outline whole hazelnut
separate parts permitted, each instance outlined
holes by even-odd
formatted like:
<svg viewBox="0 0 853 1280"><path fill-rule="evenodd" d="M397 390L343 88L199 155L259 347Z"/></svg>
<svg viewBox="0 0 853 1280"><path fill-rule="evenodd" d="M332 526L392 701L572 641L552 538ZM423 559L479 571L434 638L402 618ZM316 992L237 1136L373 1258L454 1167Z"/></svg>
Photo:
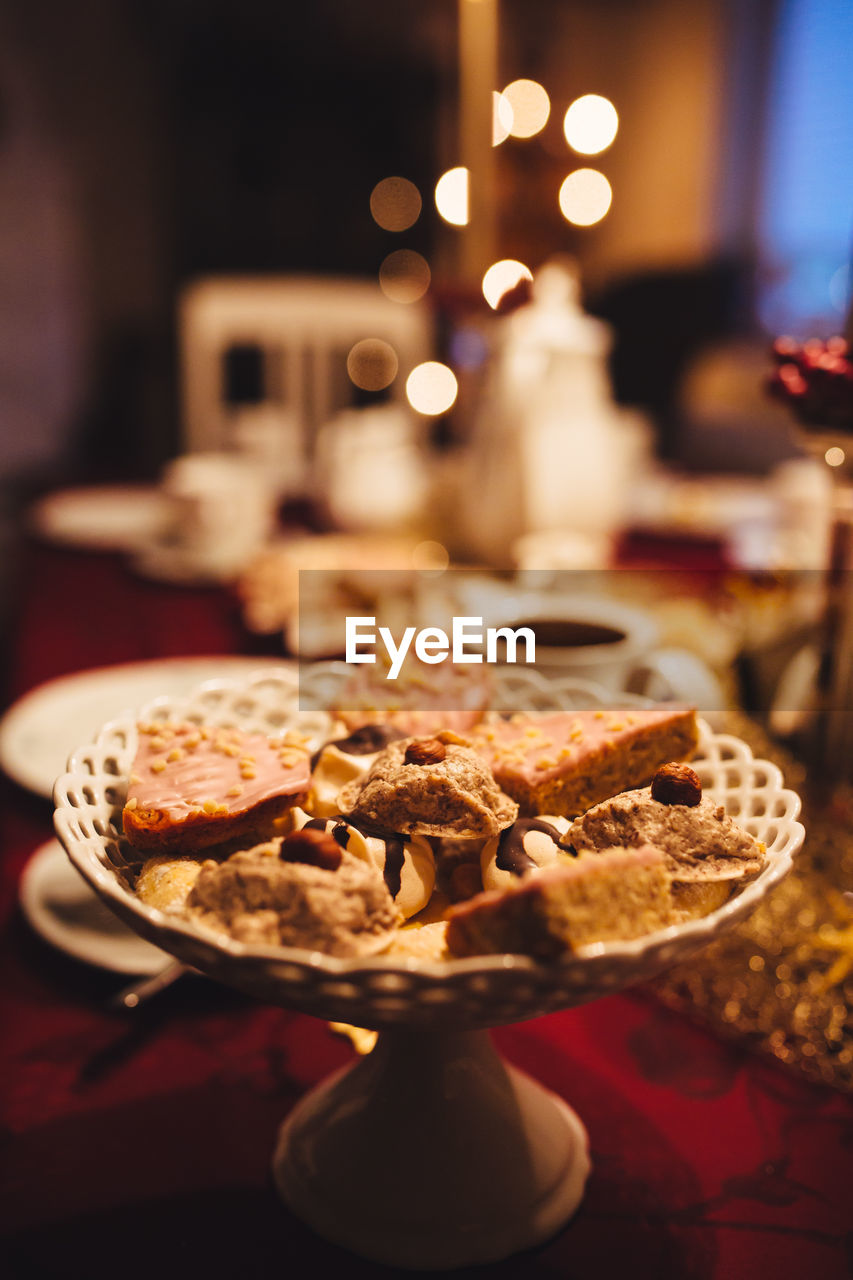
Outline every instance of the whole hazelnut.
<svg viewBox="0 0 853 1280"><path fill-rule="evenodd" d="M329 831L316 829L302 829L290 833L282 839L279 856L283 861L315 866L325 870L334 871L340 867L342 860L342 849Z"/></svg>
<svg viewBox="0 0 853 1280"><path fill-rule="evenodd" d="M405 751L404 763L425 766L439 763L446 758L447 751L445 743L437 738L415 739L409 743Z"/></svg>
<svg viewBox="0 0 853 1280"><path fill-rule="evenodd" d="M697 806L702 799L702 786L698 775L688 764L672 762L661 766L655 774L651 784L651 797L660 803L671 805Z"/></svg>

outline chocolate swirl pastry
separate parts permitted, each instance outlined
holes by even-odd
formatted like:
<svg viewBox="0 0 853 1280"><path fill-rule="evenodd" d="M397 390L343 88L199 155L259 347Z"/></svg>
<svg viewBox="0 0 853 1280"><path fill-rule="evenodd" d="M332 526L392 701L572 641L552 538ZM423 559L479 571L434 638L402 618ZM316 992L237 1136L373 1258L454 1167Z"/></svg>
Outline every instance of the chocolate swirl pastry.
<svg viewBox="0 0 853 1280"><path fill-rule="evenodd" d="M572 856L577 856L577 851L571 843L563 841L563 835L553 822L545 818L536 817L519 819L502 833L498 840L495 860L495 864L499 869L520 876L541 866L525 849L525 838L530 831L540 832L548 836L558 848L567 852Z"/></svg>
<svg viewBox="0 0 853 1280"><path fill-rule="evenodd" d="M566 836L569 826L568 820L560 817L548 815L519 819L498 836L487 841L481 852L480 862L483 885L487 889L505 888L518 879L561 861L577 856L577 852Z"/></svg>
<svg viewBox="0 0 853 1280"><path fill-rule="evenodd" d="M363 756L376 754L391 742L400 738L404 735L389 725L372 723L360 727L345 737L330 740L322 745L311 757L311 766L312 770L316 767L324 750L328 747L334 747L346 755Z"/></svg>
<svg viewBox="0 0 853 1280"><path fill-rule="evenodd" d="M316 816L325 817L332 816L340 810L338 796L344 786L363 777L383 749L401 736L399 731L383 724L367 724L355 730L347 736L331 740L323 744L311 758L310 792L308 806Z"/></svg>
<svg viewBox="0 0 853 1280"><path fill-rule="evenodd" d="M423 909L429 901L435 885L436 873L435 860L432 848L427 839L422 836L388 830L374 824L359 822L354 824L366 842L369 855L376 866L381 870L386 887L404 919L408 919ZM346 819L344 825L351 821Z"/></svg>

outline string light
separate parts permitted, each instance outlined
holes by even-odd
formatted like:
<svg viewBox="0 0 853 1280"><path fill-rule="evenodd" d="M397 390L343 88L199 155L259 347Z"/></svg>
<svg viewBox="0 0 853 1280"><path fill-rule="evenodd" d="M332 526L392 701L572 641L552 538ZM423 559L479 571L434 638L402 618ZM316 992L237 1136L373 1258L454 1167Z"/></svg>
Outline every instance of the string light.
<svg viewBox="0 0 853 1280"><path fill-rule="evenodd" d="M566 220L575 225L590 226L600 221L608 213L612 200L612 189L607 179L600 171L589 168L581 168L569 174L561 185L558 198L561 211Z"/></svg>
<svg viewBox="0 0 853 1280"><path fill-rule="evenodd" d="M570 147L577 152L588 155L599 154L612 144L617 134L619 123L618 113L610 100L597 94L587 94L573 101L565 114L563 126L564 135Z"/></svg>
<svg viewBox="0 0 853 1280"><path fill-rule="evenodd" d="M523 279L533 281L533 274L526 265L516 260L506 259L493 263L484 274L482 282L482 291L486 300L493 309L497 309L501 299L505 293L516 286Z"/></svg>

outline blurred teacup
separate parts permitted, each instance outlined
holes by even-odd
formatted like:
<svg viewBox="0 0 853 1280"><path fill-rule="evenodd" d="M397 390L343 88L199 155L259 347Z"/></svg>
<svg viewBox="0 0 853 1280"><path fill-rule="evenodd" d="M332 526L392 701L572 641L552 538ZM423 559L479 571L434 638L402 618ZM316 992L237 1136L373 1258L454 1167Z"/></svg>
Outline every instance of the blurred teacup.
<svg viewBox="0 0 853 1280"><path fill-rule="evenodd" d="M200 573L218 577L227 577L240 571L270 536L274 522L276 504L275 491L255 466L234 454L209 452L182 455L168 463L163 472L162 487L171 504L173 516L173 543L183 558Z"/></svg>
<svg viewBox="0 0 853 1280"><path fill-rule="evenodd" d="M657 699L672 698L697 705L704 710L713 710L725 705L719 681L699 656L685 649L660 648L658 628L653 618L642 610L602 596L567 599L539 594L516 600L510 616L489 620L491 625L531 628L536 636L535 669L548 680L570 678L591 682L612 691L642 694Z"/></svg>

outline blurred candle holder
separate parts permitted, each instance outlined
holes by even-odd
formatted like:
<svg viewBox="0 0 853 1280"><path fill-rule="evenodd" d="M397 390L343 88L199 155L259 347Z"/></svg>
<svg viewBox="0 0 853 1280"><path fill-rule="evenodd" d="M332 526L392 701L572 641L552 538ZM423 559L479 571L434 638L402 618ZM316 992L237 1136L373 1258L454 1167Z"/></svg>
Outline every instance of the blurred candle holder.
<svg viewBox="0 0 853 1280"><path fill-rule="evenodd" d="M813 339L803 343L787 337L777 339L772 349L777 365L768 382L768 391L792 409L798 422L797 437L802 446L829 469L833 480L830 549L826 575L826 595L820 640L815 713L807 744L808 758L815 784L831 786L853 777L853 568L853 367L848 340L838 335L827 340Z"/></svg>

